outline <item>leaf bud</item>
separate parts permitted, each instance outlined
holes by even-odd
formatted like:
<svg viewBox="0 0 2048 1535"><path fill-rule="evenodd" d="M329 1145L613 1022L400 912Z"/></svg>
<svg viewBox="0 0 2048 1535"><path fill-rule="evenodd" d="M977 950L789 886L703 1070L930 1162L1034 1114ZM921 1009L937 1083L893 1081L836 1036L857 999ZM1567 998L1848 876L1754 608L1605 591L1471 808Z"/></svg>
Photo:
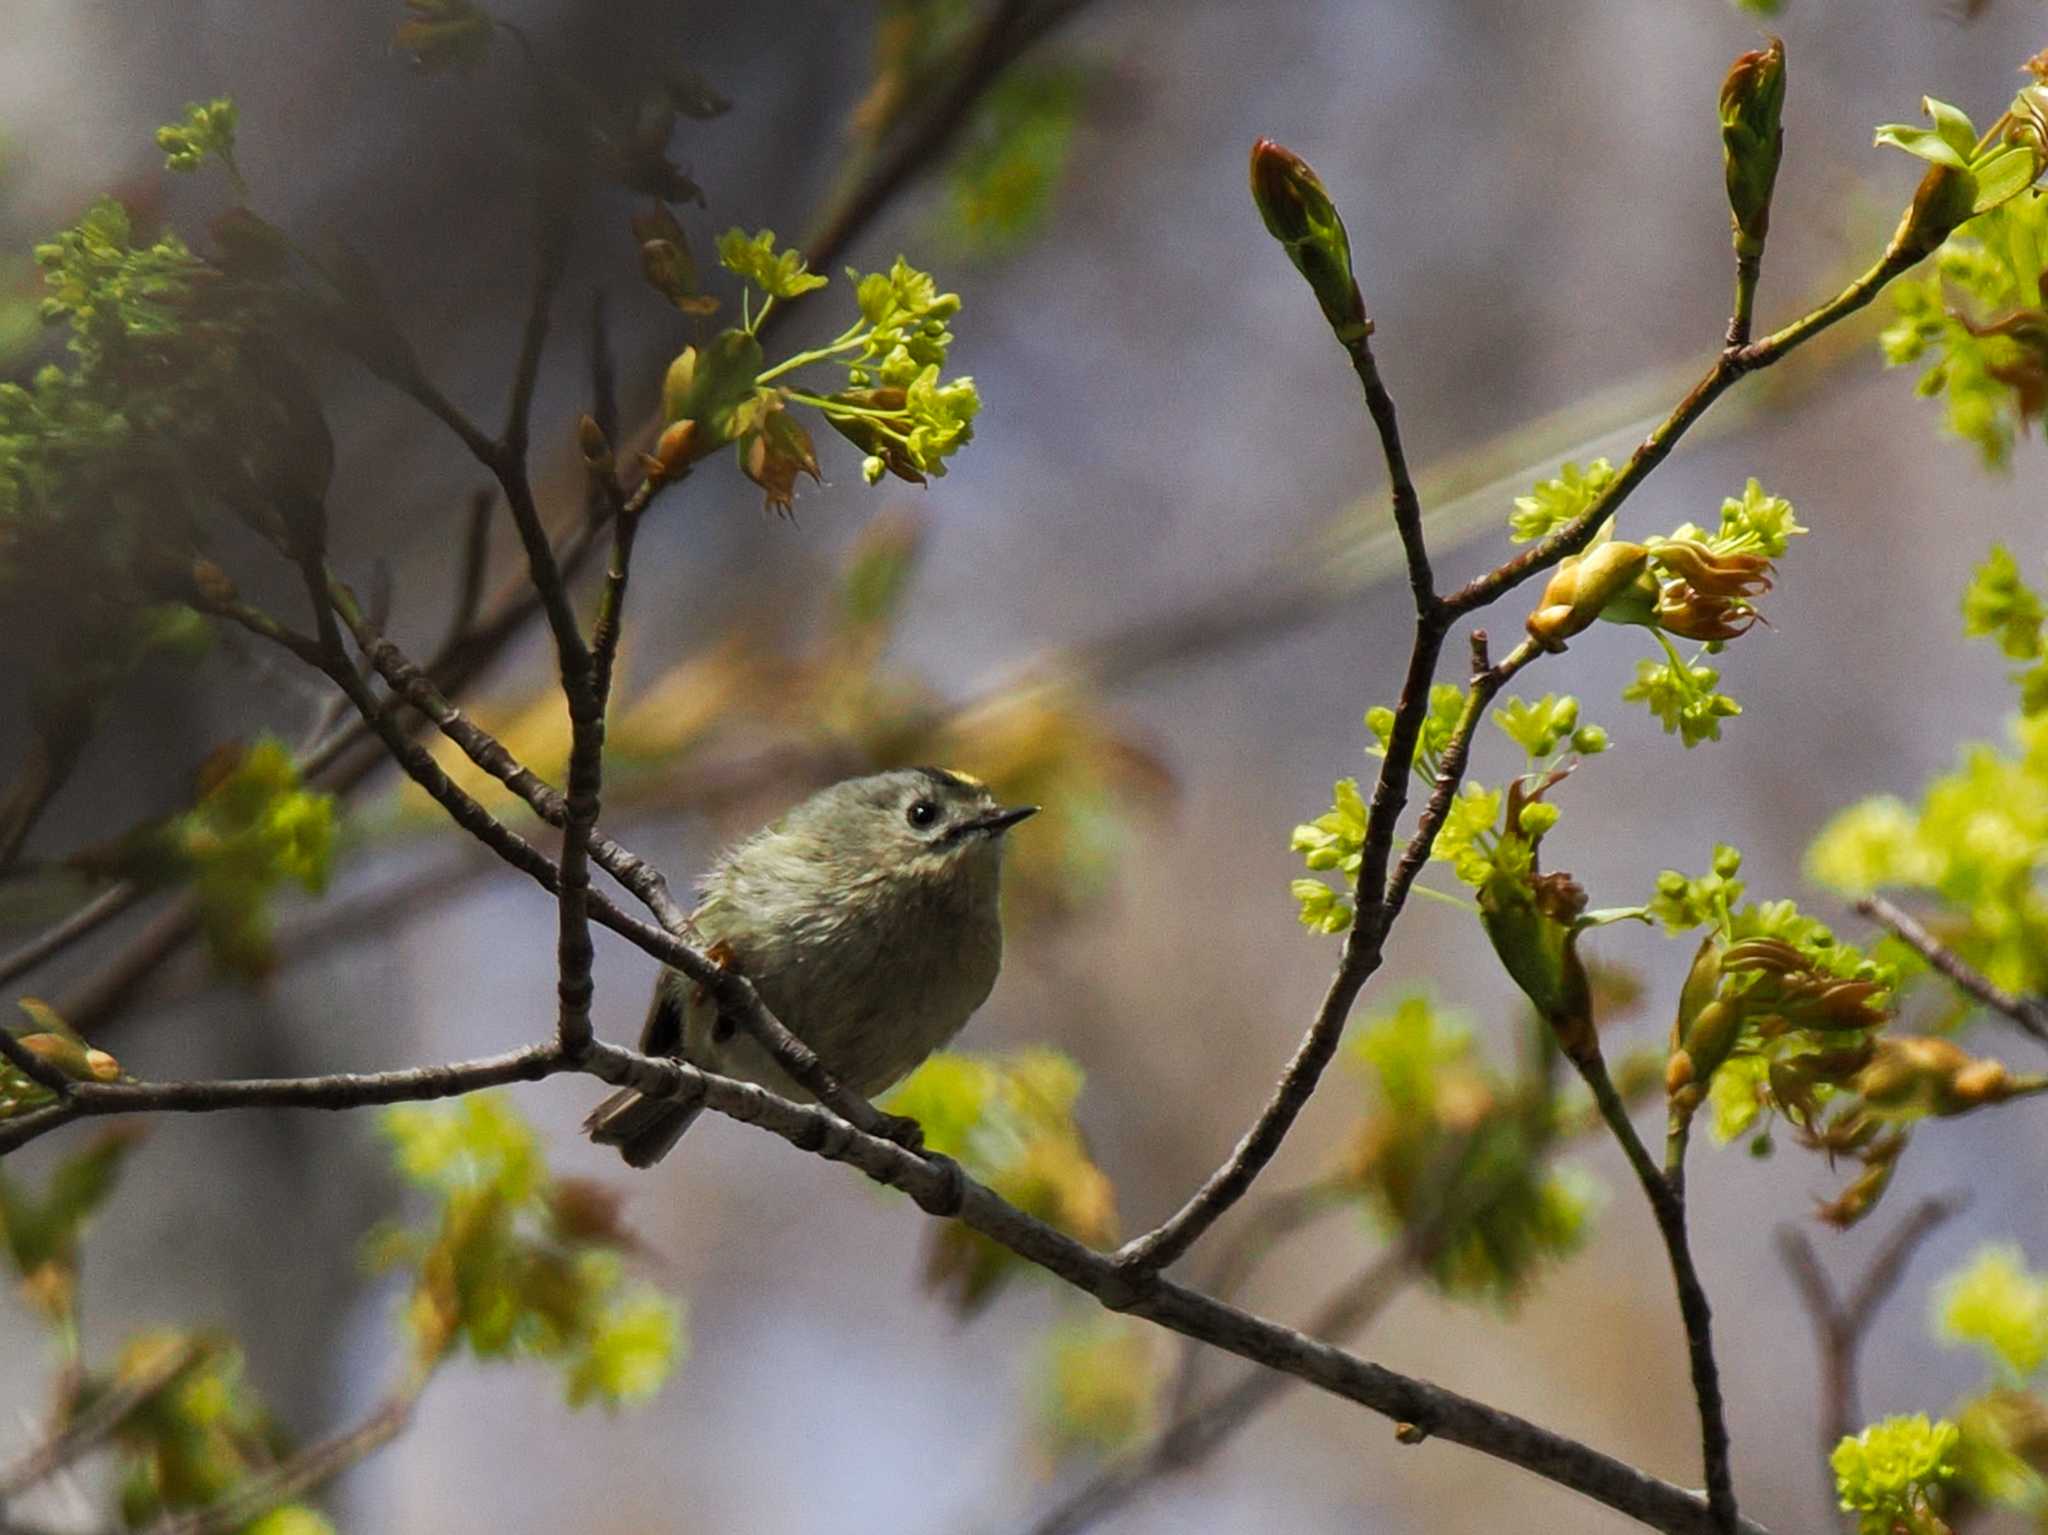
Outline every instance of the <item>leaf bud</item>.
<svg viewBox="0 0 2048 1535"><path fill-rule="evenodd" d="M1740 257L1760 256L1767 233L1771 200L1781 158L1783 134L1780 120L1785 91L1785 56L1782 40L1773 37L1767 48L1740 54L1724 81L1719 98L1725 174L1735 250Z"/></svg>
<svg viewBox="0 0 2048 1535"><path fill-rule="evenodd" d="M236 585L226 571L215 562L202 556L193 558L190 574L193 587L202 600L210 604L224 604L233 602L238 595Z"/></svg>
<svg viewBox="0 0 2048 1535"><path fill-rule="evenodd" d="M1563 652L1566 641L1598 620L1604 608L1642 575L1650 554L1643 545L1620 540L1608 540L1583 555L1565 557L1551 577L1536 610L1525 624L1531 638L1548 651Z"/></svg>
<svg viewBox="0 0 2048 1535"><path fill-rule="evenodd" d="M1333 203L1314 171L1298 155L1269 139L1256 140L1250 156L1250 183L1253 200L1269 233L1280 242L1297 269L1309 283L1336 337L1347 345L1362 341L1373 329L1354 278L1347 232Z"/></svg>
<svg viewBox="0 0 2048 1535"><path fill-rule="evenodd" d="M601 427L591 415L583 414L578 421L578 446L587 467L598 474L609 474L614 466L612 448Z"/></svg>

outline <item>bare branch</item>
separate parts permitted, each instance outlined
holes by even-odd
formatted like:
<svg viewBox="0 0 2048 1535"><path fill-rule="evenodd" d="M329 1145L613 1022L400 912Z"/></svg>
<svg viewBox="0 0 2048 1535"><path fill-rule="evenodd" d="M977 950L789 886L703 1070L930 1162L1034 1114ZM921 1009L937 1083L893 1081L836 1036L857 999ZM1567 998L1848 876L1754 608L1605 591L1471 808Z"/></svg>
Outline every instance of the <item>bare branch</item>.
<svg viewBox="0 0 2048 1535"><path fill-rule="evenodd" d="M1620 1144L1647 1198L1667 1252L1687 1342L1691 1376L1701 1427L1702 1451L1709 1501L1717 1531L1731 1532L1739 1526L1730 1465L1730 1443L1711 1334L1711 1308L1690 1252L1681 1168L1675 1159L1669 1169L1659 1169L1634 1127L1627 1106L1611 1080L1595 1036L1589 1050L1564 1050L1593 1094L1598 1110Z"/></svg>
<svg viewBox="0 0 2048 1535"><path fill-rule="evenodd" d="M9 984L32 971L46 961L88 936L132 907L144 892L138 886L126 882L110 887L0 960L0 985Z"/></svg>
<svg viewBox="0 0 2048 1535"><path fill-rule="evenodd" d="M472 495L465 520L463 552L456 597L441 648L445 652L458 647L470 632L477 619L489 554L489 537L495 506L495 491L480 488Z"/></svg>
<svg viewBox="0 0 2048 1535"><path fill-rule="evenodd" d="M2048 999L2020 997L1995 984L1949 947L1938 940L1916 919L1884 898L1875 895L1856 901L1854 910L1885 927L1968 995L2012 1022L2043 1043L2048 1043Z"/></svg>
<svg viewBox="0 0 2048 1535"><path fill-rule="evenodd" d="M1428 614L1438 603L1422 522L1421 508L1400 436L1395 405L1380 376L1367 333L1344 343L1364 393L1368 410L1378 434L1389 475L1392 513L1407 563L1411 597L1418 614Z"/></svg>

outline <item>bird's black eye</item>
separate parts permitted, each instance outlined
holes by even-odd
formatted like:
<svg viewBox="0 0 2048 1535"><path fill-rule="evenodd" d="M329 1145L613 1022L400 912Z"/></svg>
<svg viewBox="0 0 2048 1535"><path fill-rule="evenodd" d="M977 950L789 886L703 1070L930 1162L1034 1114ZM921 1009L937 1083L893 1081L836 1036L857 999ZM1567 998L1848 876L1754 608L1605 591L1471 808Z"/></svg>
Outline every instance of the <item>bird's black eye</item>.
<svg viewBox="0 0 2048 1535"><path fill-rule="evenodd" d="M935 803L926 799L919 799L909 806L906 813L907 821L912 827L920 829L928 828L936 822L939 816L939 809Z"/></svg>

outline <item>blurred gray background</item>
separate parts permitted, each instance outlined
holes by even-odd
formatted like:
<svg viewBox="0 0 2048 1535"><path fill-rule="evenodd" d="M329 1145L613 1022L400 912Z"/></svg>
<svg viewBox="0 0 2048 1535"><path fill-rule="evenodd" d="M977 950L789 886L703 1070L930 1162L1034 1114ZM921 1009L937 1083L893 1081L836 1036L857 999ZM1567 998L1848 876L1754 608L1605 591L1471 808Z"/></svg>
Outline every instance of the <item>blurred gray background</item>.
<svg viewBox="0 0 2048 1535"><path fill-rule="evenodd" d="M1413 459L1429 465L1624 378L1708 359L1725 323L1730 267L1713 99L1723 70L1761 31L1722 0L1395 0L1257 5L1099 0L1059 41L1103 70L1050 229L1001 262L928 261L965 300L956 355L986 400L975 442L918 504L932 532L900 659L959 695L1043 649L1109 632L1260 570L1363 495L1375 507L1383 471L1344 361L1248 205L1244 153L1263 133L1307 155L1341 204ZM717 1122L633 1188L629 1209L690 1300L694 1354L651 1409L571 1416L541 1370L448 1370L409 1433L328 1500L343 1529L1005 1532L1051 1495L1030 1443L1035 1338L1079 1302L1030 1284L963 1324L918 1289L922 1216L769 1138ZM1632 528L1705 520L1754 473L1807 522L1761 629L1726 657L1724 683L1746 706L1721 747L1686 752L1618 698L1643 642L1605 628L1528 682L1576 692L1616 744L1571 786L1556 854L1604 905L1641 900L1661 867L1702 868L1717 837L1745 848L1753 893L1798 894L1801 849L1834 807L1884 788L1911 795L1962 738L1996 736L2009 699L1995 655L1958 637L1957 593L1993 537L2039 555L2041 445L1994 479L1866 345L1818 395L1775 400L1736 432L1686 446L1629 506ZM1140 833L1107 898L1079 920L1021 943L965 1046L1057 1043L1089 1070L1082 1115L1132 1230L1158 1218L1227 1151L1291 1049L1336 956L1294 923L1288 831L1363 762L1359 714L1396 691L1409 617L1396 579L1290 633L1133 678L1109 702L1173 767L1180 798ZM462 400L495 414L529 274L516 171L490 77L415 80L387 47L397 5L7 0L0 116L10 158L0 232L18 250L105 188L155 176L150 130L190 99L233 93L257 204L308 230L337 225L385 272L423 356ZM104 1346L138 1321L230 1322L248 1343L252 1375L301 1434L341 1423L373 1401L391 1365L390 1295L356 1277L354 1241L396 1198L366 1115L165 1119L87 1255L86 1320ZM368 1067L490 1051L541 1034L552 1014L553 908L508 875L290 968L259 995L176 984L124 1020L116 1052L152 1077ZM1787 0L1787 145L1759 314L1764 326L1795 315L1876 254L1915 167L1869 147L1872 125L1914 117L1923 91L1992 115L2048 35L2048 6L2000 0L1968 24L1930 0ZM1521 1412L1682 1483L1697 1481L1695 1430L1675 1309L1650 1219L1609 1147L1575 1155L1613 1188L1597 1241L1510 1319L1408 1294L1359 1345L1368 1356ZM676 52L738 103L681 145L711 201L704 227L802 227L866 69L868 6L587 4L500 6L598 71L652 48ZM1120 1531L1626 1529L1620 1518L1458 1447L1397 1447L1389 1424L1304 1390L1109 1526ZM1704 1144L1694 1154L1695 1245L1714 1301L1744 1509L1781 1530L1822 1526L1811 1337L1769 1240L1838 1181L1789 1145L1768 1164ZM643 659L807 601L862 522L896 493L866 491L837 442L795 525L762 517L756 492L717 462L643 532L634 649ZM1867 1364L1863 1414L1940 1409L1976 1382L1976 1363L1926 1339L1926 1288L1977 1236L2008 1235L2048 1263L2039 1117L2020 1111L1934 1127L1917 1139L1871 1229L1816 1240L1845 1278L1918 1195L1967 1188L1972 1207L1912 1266ZM395 559L398 629L432 634L472 471L418 409L336 369L337 522ZM162 806L234 716L213 695L172 685L123 750L101 750L44 833L55 846L110 802ZM1468 918L1415 904L1367 1006L1427 981L1506 1045L1516 1008ZM642 297L613 228L580 243L570 293L614 285L630 417L683 335ZM1265 1271L1249 1300L1296 1319L1370 1252L1369 1235L1338 1219ZM40 1334L0 1305L0 1453L26 1439L44 1371ZM1355 1085L1334 1076L1271 1175L1276 1187L1313 1174L1355 1117ZM590 1093L561 1082L519 1093L564 1169L617 1173L573 1133ZM635 1032L651 964L601 938L597 1016L610 1038ZM1631 928L1598 941L1661 988L1639 1035L1659 1032L1687 947ZM565 326L540 392L536 435L557 444L583 403L578 346ZM654 824L635 840L683 878L744 822ZM930 203L907 199L849 257L866 265L929 249ZM1439 556L1446 580L1465 579L1505 552L1497 530ZM512 691L546 662L531 644L496 675ZM309 707L271 677L282 721Z"/></svg>

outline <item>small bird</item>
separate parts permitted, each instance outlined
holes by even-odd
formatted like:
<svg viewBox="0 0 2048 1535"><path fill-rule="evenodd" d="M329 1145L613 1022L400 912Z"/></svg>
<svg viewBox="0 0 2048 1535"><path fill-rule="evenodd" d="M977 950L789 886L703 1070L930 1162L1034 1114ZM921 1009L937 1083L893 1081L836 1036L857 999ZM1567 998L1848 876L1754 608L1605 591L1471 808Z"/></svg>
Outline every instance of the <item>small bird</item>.
<svg viewBox="0 0 2048 1535"><path fill-rule="evenodd" d="M962 773L921 766L847 780L824 788L725 853L700 885L691 927L715 957L750 980L771 1013L813 1049L838 1082L869 1098L894 1084L956 1035L992 990L1001 965L1000 873L1005 834L1040 807L1002 807L982 782ZM676 970L666 968L657 983L639 1047L644 1054L669 1056L803 1100L809 1097L705 990ZM647 1168L666 1155L700 1110L626 1089L605 1100L584 1124L594 1142L618 1147L629 1166Z"/></svg>

